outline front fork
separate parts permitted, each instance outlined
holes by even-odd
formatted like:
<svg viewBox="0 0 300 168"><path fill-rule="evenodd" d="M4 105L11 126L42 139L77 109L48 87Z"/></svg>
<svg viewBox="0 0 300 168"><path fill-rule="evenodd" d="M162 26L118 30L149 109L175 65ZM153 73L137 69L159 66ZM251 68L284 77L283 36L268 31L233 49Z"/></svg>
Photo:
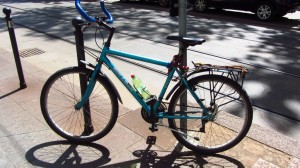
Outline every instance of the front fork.
<svg viewBox="0 0 300 168"><path fill-rule="evenodd" d="M80 110L81 108L83 109L84 123L84 133L83 131L82 135L90 135L94 130L92 123L91 116L90 107L89 98L94 88L96 81L96 77L100 69L100 65L98 64L93 72L91 78L90 76L86 76L86 74L82 75L79 76L80 80L81 95L82 99L74 106L75 110Z"/></svg>

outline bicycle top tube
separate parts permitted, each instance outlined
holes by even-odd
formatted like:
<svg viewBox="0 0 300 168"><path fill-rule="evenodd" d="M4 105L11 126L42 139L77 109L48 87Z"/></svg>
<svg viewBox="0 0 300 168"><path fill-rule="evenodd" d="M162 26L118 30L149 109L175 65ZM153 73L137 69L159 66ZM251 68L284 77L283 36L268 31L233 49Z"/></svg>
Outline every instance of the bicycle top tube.
<svg viewBox="0 0 300 168"><path fill-rule="evenodd" d="M86 13L80 4L80 1L82 0L75 0L75 5L77 10L84 19L90 22L97 22L97 19L93 17L92 17ZM112 16L106 8L104 4L104 0L100 0L100 6L102 10L106 16L107 17L106 22L109 23L113 23L113 18Z"/></svg>

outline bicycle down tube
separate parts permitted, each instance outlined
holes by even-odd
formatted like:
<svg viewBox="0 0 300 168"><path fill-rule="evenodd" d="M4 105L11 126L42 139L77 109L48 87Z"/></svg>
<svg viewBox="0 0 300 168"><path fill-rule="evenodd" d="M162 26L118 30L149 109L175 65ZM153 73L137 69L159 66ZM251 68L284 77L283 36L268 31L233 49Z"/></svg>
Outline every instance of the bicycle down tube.
<svg viewBox="0 0 300 168"><path fill-rule="evenodd" d="M131 59L149 63L158 65L160 66L169 67L170 63L158 60L156 60L136 55L109 49L106 45L102 51L99 61L101 64L101 62L105 63L108 67L123 84L128 90L142 106L149 114L150 112L150 108L146 103L138 94L134 88L132 86L114 65L107 57L107 54L111 54L117 56ZM159 101L156 102L154 110L157 110L158 107L162 98L165 93L174 73L174 70L173 73L170 73L164 85L164 87L161 91L159 98L158 97Z"/></svg>

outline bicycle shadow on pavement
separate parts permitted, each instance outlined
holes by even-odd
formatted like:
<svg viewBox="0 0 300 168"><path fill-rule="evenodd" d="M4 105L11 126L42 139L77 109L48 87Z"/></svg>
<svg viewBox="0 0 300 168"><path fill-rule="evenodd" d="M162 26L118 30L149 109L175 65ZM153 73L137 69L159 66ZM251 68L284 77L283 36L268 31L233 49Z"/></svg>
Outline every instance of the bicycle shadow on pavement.
<svg viewBox="0 0 300 168"><path fill-rule="evenodd" d="M0 99L2 99L11 95L17 92L22 90L23 89L20 88L16 89L7 93L6 93L2 95L0 95Z"/></svg>
<svg viewBox="0 0 300 168"><path fill-rule="evenodd" d="M210 166L233 167L246 167L239 161L226 155L217 154L208 156L206 155L197 154L191 151L182 151L174 150L170 152L166 151L162 151L155 149L151 149L152 145L151 144L145 149L133 151L132 155L138 159L131 160L110 164L111 160L109 150L105 147L101 145L93 143L87 144L76 144L65 141L52 141L37 145L28 150L25 155L26 160L35 166L42 167L106 167L104 168L117 167L175 167L188 166L195 167ZM168 153L167 156L163 154Z"/></svg>
<svg viewBox="0 0 300 168"><path fill-rule="evenodd" d="M87 144L77 144L71 143L67 141L52 141L50 142L46 142L33 147L27 151L25 157L28 162L35 166L42 167L97 167L103 165L111 161L109 157L110 153L108 149L101 145L93 143Z"/></svg>
<svg viewBox="0 0 300 168"><path fill-rule="evenodd" d="M209 167L241 167L241 168L245 167L241 162L231 157L219 154L211 155L204 155L198 154L192 151L179 151L175 148L172 152L157 150L155 149L151 150L152 145L151 144L144 150L137 150L132 152L133 155L139 159L137 159L118 163L106 166L101 166L106 168L123 167L183 167L204 167L202 166ZM163 155L168 152L170 154Z"/></svg>

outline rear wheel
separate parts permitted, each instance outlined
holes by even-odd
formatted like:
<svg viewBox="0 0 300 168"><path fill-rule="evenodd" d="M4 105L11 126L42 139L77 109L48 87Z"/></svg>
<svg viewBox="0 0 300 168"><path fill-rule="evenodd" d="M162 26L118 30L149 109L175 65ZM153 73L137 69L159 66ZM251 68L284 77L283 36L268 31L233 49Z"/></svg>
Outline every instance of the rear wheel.
<svg viewBox="0 0 300 168"><path fill-rule="evenodd" d="M202 109L184 85L180 86L171 99L169 107L169 115L178 116L189 116L189 119L169 119L169 126L173 129L172 133L181 144L194 151L208 154L221 152L232 147L241 141L246 135L251 125L253 112L251 103L246 93L242 88L242 87L235 82L222 76L214 75L206 75L202 76L196 77L188 81L195 94L200 98L202 102L209 110L209 114L205 114ZM195 119L195 117L206 117L206 119ZM188 101L181 101L182 98Z"/></svg>
<svg viewBox="0 0 300 168"><path fill-rule="evenodd" d="M118 100L110 85L98 75L96 78L96 84L89 98L89 105L85 105L84 108L78 109L80 110L75 109L75 105L81 100L81 89L80 76L84 83L89 83L91 72L93 71L76 67L71 67L59 71L53 74L46 82L41 93L40 102L42 113L47 123L51 128L51 129L64 138L74 142L89 142L97 140L108 134L115 124L118 116Z"/></svg>
<svg viewBox="0 0 300 168"><path fill-rule="evenodd" d="M267 21L272 20L275 14L275 9L273 5L267 2L262 2L264 3L259 4L256 9L256 13L255 13L257 18L261 21Z"/></svg>

